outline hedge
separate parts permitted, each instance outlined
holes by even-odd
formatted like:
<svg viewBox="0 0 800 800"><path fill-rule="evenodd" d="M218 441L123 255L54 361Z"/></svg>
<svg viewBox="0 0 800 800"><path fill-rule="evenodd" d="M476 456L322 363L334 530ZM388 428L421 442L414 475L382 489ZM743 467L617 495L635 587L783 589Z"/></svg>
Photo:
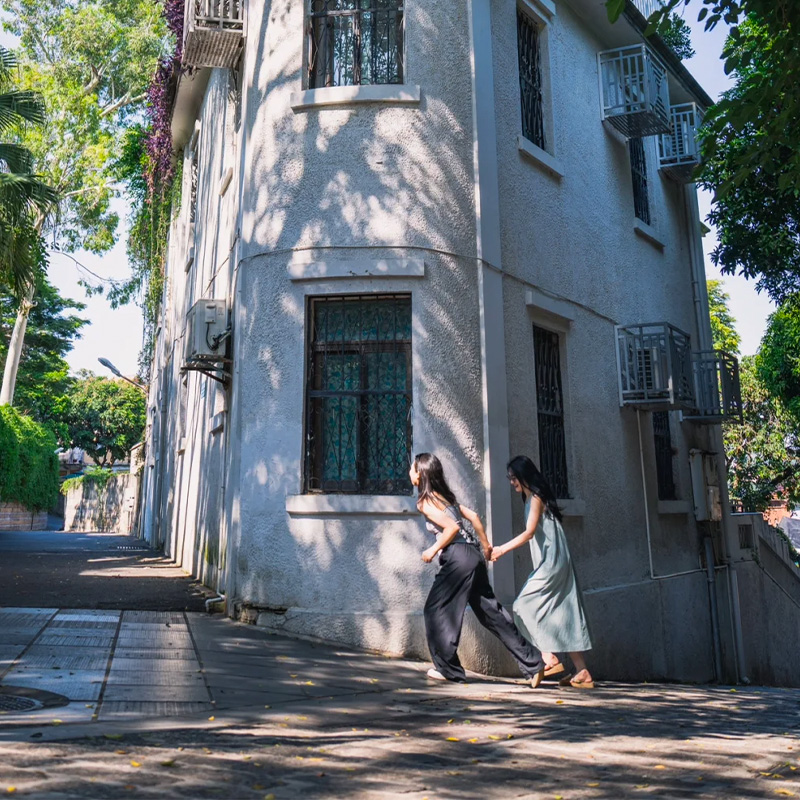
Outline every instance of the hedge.
<svg viewBox="0 0 800 800"><path fill-rule="evenodd" d="M31 511L47 510L53 506L58 496L59 465L56 453L57 443L54 435L46 428L29 417L20 414L10 406L0 406L0 502L19 502Z"/></svg>

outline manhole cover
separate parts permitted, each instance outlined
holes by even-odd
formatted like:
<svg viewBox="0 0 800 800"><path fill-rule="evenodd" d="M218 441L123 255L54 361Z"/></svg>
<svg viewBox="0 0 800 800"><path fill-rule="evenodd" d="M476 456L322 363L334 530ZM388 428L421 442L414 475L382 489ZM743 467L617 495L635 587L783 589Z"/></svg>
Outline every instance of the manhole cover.
<svg viewBox="0 0 800 800"><path fill-rule="evenodd" d="M44 707L42 703L29 697L11 695L0 693L0 711L9 712L24 712L37 710Z"/></svg>

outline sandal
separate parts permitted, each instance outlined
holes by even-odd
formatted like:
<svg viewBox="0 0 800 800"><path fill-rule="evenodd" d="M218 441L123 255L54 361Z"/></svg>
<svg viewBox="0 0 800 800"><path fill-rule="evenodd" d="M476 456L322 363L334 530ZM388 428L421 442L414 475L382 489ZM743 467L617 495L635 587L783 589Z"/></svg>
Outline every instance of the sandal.
<svg viewBox="0 0 800 800"><path fill-rule="evenodd" d="M560 661L548 667L546 666L544 670L544 677L554 677L561 674L565 672L565 666Z"/></svg>
<svg viewBox="0 0 800 800"><path fill-rule="evenodd" d="M544 669L539 670L535 675L531 677L530 682L531 688L534 689L538 688L541 683L546 670Z"/></svg>
<svg viewBox="0 0 800 800"><path fill-rule="evenodd" d="M577 680L574 677L569 679L568 685L573 688L580 689L595 689L595 684L593 680Z"/></svg>

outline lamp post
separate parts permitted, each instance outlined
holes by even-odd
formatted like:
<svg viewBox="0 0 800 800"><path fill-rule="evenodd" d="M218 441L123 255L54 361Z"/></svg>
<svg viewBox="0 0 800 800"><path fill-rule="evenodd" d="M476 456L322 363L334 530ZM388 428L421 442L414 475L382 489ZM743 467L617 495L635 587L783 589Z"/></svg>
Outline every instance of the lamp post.
<svg viewBox="0 0 800 800"><path fill-rule="evenodd" d="M100 357L98 359L99 363L111 371L116 376L126 381L139 389L146 395L149 393L146 387L124 376L108 359Z"/></svg>

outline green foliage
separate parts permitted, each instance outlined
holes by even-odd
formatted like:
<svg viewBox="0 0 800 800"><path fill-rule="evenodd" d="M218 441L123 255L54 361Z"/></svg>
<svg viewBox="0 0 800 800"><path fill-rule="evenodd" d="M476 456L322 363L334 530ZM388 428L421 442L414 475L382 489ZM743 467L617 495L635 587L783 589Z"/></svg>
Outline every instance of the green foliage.
<svg viewBox="0 0 800 800"><path fill-rule="evenodd" d="M707 289L713 344L715 349L725 351L732 354L739 354L741 341L738 333L735 328L735 320L732 316L728 307L729 295L724 291L722 281L710 279L707 283Z"/></svg>
<svg viewBox="0 0 800 800"><path fill-rule="evenodd" d="M690 29L686 22L680 15L673 13L668 19L666 26L659 31L661 37L669 47L673 50L680 60L690 59L695 55L695 51L692 46Z"/></svg>
<svg viewBox="0 0 800 800"><path fill-rule="evenodd" d="M9 406L0 406L0 461L4 465L0 472L0 500L19 502L32 511L46 510L52 506L57 496L59 468L56 451L56 440L52 433L43 426Z"/></svg>
<svg viewBox="0 0 800 800"><path fill-rule="evenodd" d="M146 399L144 393L125 381L101 378L85 372L74 385L70 394L66 418L71 442L87 451L100 466L110 466L116 461L125 459L131 447L141 440L146 423Z"/></svg>
<svg viewBox="0 0 800 800"><path fill-rule="evenodd" d="M759 377L769 392L780 399L786 409L793 417L797 425L800 426L800 295L796 295L784 303L770 316L766 332L762 341L757 361Z"/></svg>
<svg viewBox="0 0 800 800"><path fill-rule="evenodd" d="M60 492L66 496L70 490L84 484L94 484L100 489L104 488L114 475L113 470L95 466L86 469L83 475L67 479L61 485Z"/></svg>
<svg viewBox="0 0 800 800"><path fill-rule="evenodd" d="M30 313L15 392L15 405L20 411L52 429L62 444L68 443L69 434L63 419L67 406L67 395L74 379L70 378L68 365L64 358L73 346L87 320L67 313L71 310L80 311L86 307L83 303L63 298L46 279L40 279L37 304ZM4 361L7 354L8 343L15 320L18 303L17 298L0 287L0 364Z"/></svg>
<svg viewBox="0 0 800 800"><path fill-rule="evenodd" d="M69 251L81 247L100 254L113 246L118 219L108 206L116 191L112 167L127 125L143 110L145 92L162 52L170 45L159 5L151 0L1 0L6 16L5 28L20 38L19 56L26 88L40 92L48 110L48 126L24 131L23 143L32 150L37 168L62 197L53 227L58 246Z"/></svg>
<svg viewBox="0 0 800 800"><path fill-rule="evenodd" d="M144 330L143 345L140 357L140 375L148 379L155 331L157 324L164 284L164 271L170 222L179 209L182 178L181 162L166 184L155 182L151 191L146 178L147 174L153 177L153 167L145 146L149 131L139 125L131 127L126 135L120 157L114 166L119 180L125 183L132 208L127 248L131 279L109 291L109 298L114 305L126 303L135 298L143 310Z"/></svg>
<svg viewBox="0 0 800 800"><path fill-rule="evenodd" d="M780 400L772 395L760 380L756 364L756 357L750 356L742 359L740 369L743 409L743 425L726 424L723 428L731 498L740 499L745 511L765 511L776 492L786 499L789 508L794 508L800 501L800 426L786 410Z"/></svg>

